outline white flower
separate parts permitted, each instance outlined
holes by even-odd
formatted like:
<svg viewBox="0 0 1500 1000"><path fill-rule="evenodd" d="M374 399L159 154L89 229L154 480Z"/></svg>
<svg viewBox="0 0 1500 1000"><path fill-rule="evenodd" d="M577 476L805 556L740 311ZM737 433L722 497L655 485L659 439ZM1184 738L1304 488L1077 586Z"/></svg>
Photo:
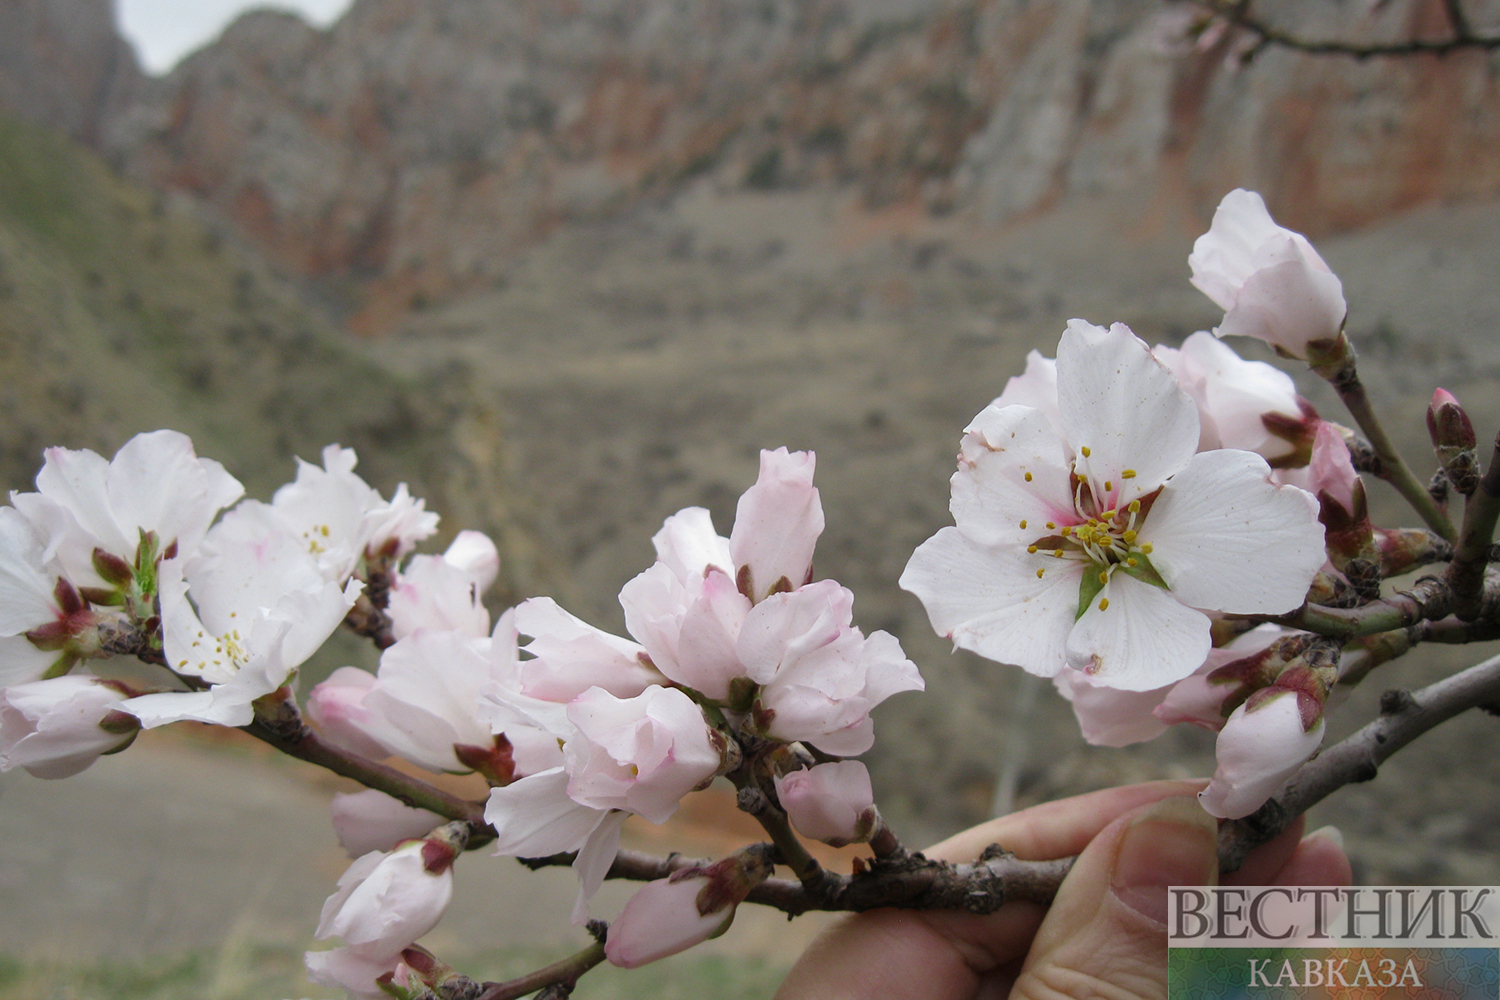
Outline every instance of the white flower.
<svg viewBox="0 0 1500 1000"><path fill-rule="evenodd" d="M63 570L56 560L46 557L41 540L30 523L17 509L0 507L0 688L41 679L65 654L40 649L23 634L45 626L64 635L74 634L95 619L71 585L61 578Z"/></svg>
<svg viewBox="0 0 1500 1000"><path fill-rule="evenodd" d="M785 447L772 451L762 451L758 481L740 497L729 543L740 590L755 602L778 590L798 588L811 580L813 548L825 525L819 492L812 484L816 459L812 452L789 453Z"/></svg>
<svg viewBox="0 0 1500 1000"><path fill-rule="evenodd" d="M1201 427L1199 451L1225 447L1255 452L1270 462L1290 458L1306 447L1312 431L1308 426L1315 418L1297 394L1291 377L1268 363L1243 360L1232 348L1203 330L1188 337L1179 350L1158 345L1151 350L1177 377L1180 384L1198 404Z"/></svg>
<svg viewBox="0 0 1500 1000"><path fill-rule="evenodd" d="M111 725L111 716L121 716L122 693L119 687L91 676L73 675L14 685L0 691L0 773L21 766L35 777L52 779L73 776L91 765L100 756L123 748L134 738L136 726Z"/></svg>
<svg viewBox="0 0 1500 1000"><path fill-rule="evenodd" d="M1265 460L1248 452L1225 450L1198 453L1198 407L1140 341L1120 323L1107 331L1074 319L1057 349L1058 392L1064 435L1060 440L1044 414L1027 406L988 407L967 430L977 445L952 479L955 527L943 529L916 550L899 583L922 599L935 629L962 647L1050 678L1069 665L1103 686L1143 692L1188 676L1202 663L1210 645L1208 611L1246 614L1287 612L1298 606L1325 557L1316 501L1303 491L1271 483Z"/></svg>
<svg viewBox="0 0 1500 1000"><path fill-rule="evenodd" d="M394 637L401 640L421 628L460 631L477 638L488 636L490 631L489 615L480 597L497 576L499 560L494 543L480 531L461 531L443 556L417 555L395 576L390 589L387 608Z"/></svg>
<svg viewBox="0 0 1500 1000"><path fill-rule="evenodd" d="M721 934L734 918L735 905L727 905L706 914L699 911L699 898L712 889L712 879L705 875L653 880L640 887L626 903L620 914L610 925L605 949L607 958L614 966L632 969L678 953Z"/></svg>
<svg viewBox="0 0 1500 1000"><path fill-rule="evenodd" d="M248 502L237 507L210 532L199 555L184 567L180 559L165 560L160 564L159 581L164 656L171 671L211 684L209 690L150 694L128 700L124 709L136 715L147 728L187 719L232 726L247 725L254 717L252 702L284 685L294 670L315 652L343 620L363 586L355 580L342 587L325 579L301 540L286 533L274 519L263 516L264 505Z"/></svg>
<svg viewBox="0 0 1500 1000"><path fill-rule="evenodd" d="M520 690L531 697L566 703L591 687L600 687L619 697L633 697L662 680L642 646L595 628L560 607L552 598L540 597L527 600L515 608L515 624L520 633L532 637L524 648L533 658L520 662Z"/></svg>
<svg viewBox="0 0 1500 1000"><path fill-rule="evenodd" d="M1304 236L1276 225L1259 194L1238 188L1225 196L1216 211L1209 231L1198 239L1189 258L1193 284L1227 312L1222 323L1213 331L1217 336L1240 335L1262 339L1293 357L1307 358L1310 351L1329 350L1340 335L1347 309L1340 282Z"/></svg>
<svg viewBox="0 0 1500 1000"><path fill-rule="evenodd" d="M390 503L353 471L358 461L354 451L334 444L324 448L322 468L299 459L296 480L276 490L271 506L288 531L299 538L327 580L340 583L349 578L367 552L400 558L437 529L438 515L425 512L423 501L411 498L403 483Z"/></svg>
<svg viewBox="0 0 1500 1000"><path fill-rule="evenodd" d="M136 435L109 462L91 450L46 449L44 466L36 478L38 493L12 493L12 501L45 540L45 557L58 559L66 576L79 587L106 584L93 567L93 553L96 547L134 566L144 532L156 534L156 555L192 556L217 513L241 497L244 488L216 461L196 457L190 440L180 433L164 430Z"/></svg>

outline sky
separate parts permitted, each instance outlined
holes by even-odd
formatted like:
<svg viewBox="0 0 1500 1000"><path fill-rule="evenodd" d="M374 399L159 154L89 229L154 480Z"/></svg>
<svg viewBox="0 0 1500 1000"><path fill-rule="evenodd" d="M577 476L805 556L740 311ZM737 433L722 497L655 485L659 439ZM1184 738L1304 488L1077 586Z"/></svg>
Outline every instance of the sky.
<svg viewBox="0 0 1500 1000"><path fill-rule="evenodd" d="M267 7L295 11L314 24L324 26L331 24L350 5L350 0L171 0L116 0L117 17L122 34L133 43L146 71L155 75L167 72L184 56L213 40L241 13L250 9Z"/></svg>

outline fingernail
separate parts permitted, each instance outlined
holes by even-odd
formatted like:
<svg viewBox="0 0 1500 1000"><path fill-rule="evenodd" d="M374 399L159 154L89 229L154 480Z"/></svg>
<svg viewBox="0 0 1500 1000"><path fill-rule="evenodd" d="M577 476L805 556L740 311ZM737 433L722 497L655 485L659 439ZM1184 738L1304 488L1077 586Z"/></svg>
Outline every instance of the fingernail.
<svg viewBox="0 0 1500 1000"><path fill-rule="evenodd" d="M1303 844L1314 838L1322 838L1329 841L1341 850L1344 850L1344 837L1338 827L1330 824L1322 827L1306 835L1303 839Z"/></svg>
<svg viewBox="0 0 1500 1000"><path fill-rule="evenodd" d="M1217 822L1193 798L1176 797L1163 800L1146 809L1131 820L1122 836L1111 877L1112 890L1123 903L1155 922L1165 924L1168 916L1168 887L1217 884Z"/></svg>

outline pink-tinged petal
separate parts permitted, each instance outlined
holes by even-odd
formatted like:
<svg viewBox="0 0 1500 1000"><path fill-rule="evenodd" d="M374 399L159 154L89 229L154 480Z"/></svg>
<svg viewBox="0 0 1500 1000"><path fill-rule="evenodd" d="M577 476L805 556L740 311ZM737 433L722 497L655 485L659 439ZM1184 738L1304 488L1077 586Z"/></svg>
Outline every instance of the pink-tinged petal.
<svg viewBox="0 0 1500 1000"><path fill-rule="evenodd" d="M26 519L12 507L0 508L0 636L15 636L53 620L60 613L53 595L58 575L45 567L41 542Z"/></svg>
<svg viewBox="0 0 1500 1000"><path fill-rule="evenodd" d="M1251 275L1266 263L1260 250L1272 238L1288 232L1274 222L1259 194L1245 189L1236 189L1226 194L1217 208L1209 231L1196 240L1188 261L1192 274L1190 281L1223 309L1228 310L1233 307L1240 288Z"/></svg>
<svg viewBox="0 0 1500 1000"><path fill-rule="evenodd" d="M811 651L833 642L851 625L853 594L834 581L824 580L788 593L778 593L764 600L749 611L741 627L736 649L737 658L744 665L746 676L762 684L770 682L786 663L793 662Z"/></svg>
<svg viewBox="0 0 1500 1000"><path fill-rule="evenodd" d="M1301 420L1303 416L1294 383L1285 372L1262 362L1243 360L1226 344L1207 332L1199 331L1184 341L1182 352L1185 360L1201 377L1201 395L1195 396L1218 434L1217 447L1255 451L1269 460L1290 454L1294 447L1291 442L1270 433L1263 418L1266 414L1278 414L1293 420Z"/></svg>
<svg viewBox="0 0 1500 1000"><path fill-rule="evenodd" d="M1214 333L1219 336L1251 336L1279 347L1296 357L1305 357L1308 342L1335 339L1341 330L1347 310L1340 280L1329 271L1312 266L1301 260L1292 260L1261 269L1247 280L1234 304Z"/></svg>
<svg viewBox="0 0 1500 1000"><path fill-rule="evenodd" d="M1353 513L1356 506L1354 495L1359 476L1353 467L1348 447L1335 424L1320 422L1315 433L1308 470L1307 489L1314 496L1326 493L1347 512Z"/></svg>
<svg viewBox="0 0 1500 1000"><path fill-rule="evenodd" d="M409 842L388 853L367 854L357 860L338 882L338 889L325 903L315 937L321 940L337 935L366 956L395 955L433 929L442 917L452 897L452 867L435 872L427 868L423 842ZM373 868L368 863L371 856L377 860Z"/></svg>
<svg viewBox="0 0 1500 1000"><path fill-rule="evenodd" d="M169 692L145 695L123 701L120 709L136 716L144 728L149 729L180 721L191 721L234 727L248 725L254 718L253 700L270 691L257 691L227 683L216 686L210 691L194 692Z"/></svg>
<svg viewBox="0 0 1500 1000"><path fill-rule="evenodd" d="M1067 642L1068 665L1089 675L1094 683L1126 691L1148 691L1171 684L1194 672L1202 663L1211 646L1209 617L1178 602L1166 591L1116 571L1071 630ZM1110 603L1102 610L1101 605L1105 599Z"/></svg>
<svg viewBox="0 0 1500 1000"><path fill-rule="evenodd" d="M287 671L297 668L314 654L341 624L363 590L363 582L349 579L343 586L330 582L317 587L283 596L272 608L269 617L286 619L289 626L280 644L280 657Z"/></svg>
<svg viewBox="0 0 1500 1000"><path fill-rule="evenodd" d="M1235 710L1221 731L1216 746L1217 768L1209 787L1198 795L1206 811L1221 818L1236 819L1249 815L1262 804L1316 752L1322 741L1326 727L1323 719L1319 717L1311 729L1304 729L1299 693L1288 691L1254 703L1246 703Z"/></svg>
<svg viewBox="0 0 1500 1000"><path fill-rule="evenodd" d="M121 706L121 692L84 673L10 686L0 691L0 773L20 766L37 778L58 779L71 776L89 767L99 756L128 744L134 733L108 732L99 726L106 716Z"/></svg>
<svg viewBox="0 0 1500 1000"><path fill-rule="evenodd" d="M794 589L810 580L813 550L825 523L818 490L812 484L815 462L813 452L789 453L785 447L774 451L762 451L758 481L740 499L729 544L737 573L749 573L748 592L753 601L763 599L784 580Z"/></svg>
<svg viewBox="0 0 1500 1000"><path fill-rule="evenodd" d="M307 697L305 714L326 740L350 751L375 760L381 760L390 754L386 748L368 735L371 726L370 715L363 702L376 683L375 675L350 665L336 670L324 681L314 687Z"/></svg>
<svg viewBox="0 0 1500 1000"><path fill-rule="evenodd" d="M231 502L243 494L242 486L237 492L222 478L228 475L221 467L214 470L212 485L187 436L173 431L163 430L134 436L119 450L109 467L107 491L114 522L128 539L143 530L155 531L163 547L176 540L183 555L192 551L200 543L219 508L210 505L210 484L217 495L215 501L231 496ZM115 553L127 558L135 552L133 543L129 551Z"/></svg>
<svg viewBox="0 0 1500 1000"><path fill-rule="evenodd" d="M1166 730L1167 726L1152 714L1170 689L1162 687L1144 691L1121 690L1090 683L1086 675L1070 668L1060 672L1053 680L1058 692L1071 703L1082 734L1088 743L1098 746L1121 747L1154 739Z"/></svg>
<svg viewBox="0 0 1500 1000"><path fill-rule="evenodd" d="M872 705L878 705L892 695L903 692L925 690L925 683L917 667L905 654L896 637L878 629L865 638L860 655L860 660L865 672L864 695Z"/></svg>
<svg viewBox="0 0 1500 1000"><path fill-rule="evenodd" d="M1039 676L1051 677L1066 665L1066 642L1076 614L1082 568L1079 562L1042 555L1028 556L1009 547L987 547L971 541L956 528L944 528L916 549L898 584L921 599L935 630L961 647L998 662L1015 664Z"/></svg>
<svg viewBox="0 0 1500 1000"><path fill-rule="evenodd" d="M1078 456L1076 469L1091 479L1098 503L1116 508L1155 489L1185 465L1197 450L1200 434L1197 405L1143 342L1121 323L1106 330L1081 320L1071 320L1058 346L1059 401L1068 439Z"/></svg>
<svg viewBox="0 0 1500 1000"><path fill-rule="evenodd" d="M644 647L591 626L564 610L549 597L528 599L516 608L515 624L520 633L532 638L524 648L536 658L519 663L524 693L547 700L568 702L590 687L598 686L620 697L631 697L662 680L661 674L641 661Z"/></svg>
<svg viewBox="0 0 1500 1000"><path fill-rule="evenodd" d="M1312 579L1326 560L1317 501L1302 489L1274 484L1264 460L1250 452L1223 450L1198 454L1162 491L1140 531L1140 541L1152 545L1151 561L1178 599L1192 607L1241 614L1290 612L1302 603Z"/></svg>
<svg viewBox="0 0 1500 1000"><path fill-rule="evenodd" d="M664 562L658 562L624 584L619 595L627 631L641 643L657 669L671 679L678 680L678 649L683 616L702 583L701 575L685 583Z"/></svg>
<svg viewBox="0 0 1500 1000"><path fill-rule="evenodd" d="M729 686L732 680L747 673L737 655L737 640L751 607L750 601L738 591L733 581L726 573L713 569L704 579L702 593L683 615L678 641L677 672L669 677L715 700L723 701L729 699Z"/></svg>
<svg viewBox="0 0 1500 1000"><path fill-rule="evenodd" d="M579 850L572 867L579 882L579 890L571 916L571 922L576 926L582 926L589 921L588 903L598 891L618 855L622 825L628 814L620 811L611 811L604 817Z"/></svg>
<svg viewBox="0 0 1500 1000"><path fill-rule="evenodd" d="M974 444L967 449L970 456L952 477L951 511L958 527L970 538L983 544L1024 546L1056 531L1045 526L1050 519L1056 527L1078 523L1070 480L1071 469L1056 433L1041 411L1017 406L985 410L970 428Z"/></svg>
<svg viewBox="0 0 1500 1000"><path fill-rule="evenodd" d="M690 507L666 518L662 527L652 539L659 560L681 581L685 582L694 577L701 577L708 567L715 567L732 576L735 568L729 540L717 534L708 511L700 507Z"/></svg>
<svg viewBox="0 0 1500 1000"><path fill-rule="evenodd" d="M195 558L179 557L204 624L218 635L238 626L240 619L257 609L274 607L289 592L321 588L326 580L303 542L289 531L284 521L268 505L249 500L233 508L208 534Z"/></svg>
<svg viewBox="0 0 1500 1000"><path fill-rule="evenodd" d="M1224 701L1239 689L1239 682L1233 679L1211 680L1208 673L1200 671L1184 679L1171 687L1153 713L1165 725L1191 724L1216 731L1222 728L1226 718L1223 709Z"/></svg>
<svg viewBox="0 0 1500 1000"><path fill-rule="evenodd" d="M605 945L606 957L616 967L633 969L679 953L722 932L734 917L733 905L706 915L698 911L698 897L711 884L708 877L689 877L677 879L661 879L649 882L636 891L611 926Z"/></svg>
<svg viewBox="0 0 1500 1000"><path fill-rule="evenodd" d="M453 746L488 746L493 740L489 719L481 709L481 696L492 680L488 640L475 640L460 633L422 630L384 650L376 682L362 702L369 720L366 732L392 752L433 770L462 771L470 769L455 757Z"/></svg>
<svg viewBox="0 0 1500 1000"><path fill-rule="evenodd" d="M359 858L373 852L390 851L403 841L422 837L446 822L443 817L427 810L414 808L380 791L369 789L354 793L334 793L331 806L332 825L340 845L351 858Z"/></svg>
<svg viewBox="0 0 1500 1000"><path fill-rule="evenodd" d="M561 766L520 779L507 786L491 789L484 820L496 829L495 853L502 856L531 858L579 850L606 817L608 811L578 804L567 796L568 775Z"/></svg>
<svg viewBox="0 0 1500 1000"><path fill-rule="evenodd" d="M419 555L413 557L396 578L390 590L387 609L395 639L404 639L420 629L456 631L476 638L487 636L490 631L489 615L479 596L481 590L470 573L448 562L446 557Z"/></svg>

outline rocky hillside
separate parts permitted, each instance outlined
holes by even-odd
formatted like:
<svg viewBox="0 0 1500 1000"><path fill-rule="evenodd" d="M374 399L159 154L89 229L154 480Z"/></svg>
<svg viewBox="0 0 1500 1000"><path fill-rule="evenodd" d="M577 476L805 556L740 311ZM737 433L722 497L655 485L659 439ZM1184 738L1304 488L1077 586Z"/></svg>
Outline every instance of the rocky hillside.
<svg viewBox="0 0 1500 1000"><path fill-rule="evenodd" d="M303 294L222 230L204 223L188 203L122 183L94 156L51 131L0 116L0 449L0 488L27 488L36 473L44 446L90 447L108 453L136 432L168 426L191 434L202 453L223 460L253 495L264 496L294 474L293 454L316 460L323 445L335 440L359 449L365 475L387 492L404 479L457 527L485 525L515 550L509 568L529 585L525 542L512 531L499 471L500 441L495 412L472 401L462 373L434 372L419 383L401 379L358 357L322 313L307 306Z"/></svg>
<svg viewBox="0 0 1500 1000"><path fill-rule="evenodd" d="M1184 191L1200 212L1236 183L1263 190L1281 217L1315 234L1355 227L1417 204L1500 193L1500 95L1487 53L1365 62L1266 50L1247 67L1228 57L1229 39L1205 47L1177 42L1185 10L1155 0L501 0L360 0L327 32L285 14L252 13L162 81L64 76L81 111L64 115L50 90L32 95L40 119L62 122L152 185L190 193L217 208L283 265L341 295L360 331L382 330L432 302L502 284L518 256L561 223L599 217L705 179L720 189L853 188L869 207L896 205L991 226L1030 216L1074 195L1140 189L1146 198ZM1257 9L1306 37L1395 38L1434 36L1446 29L1440 2L1258 3ZM97 69L119 63L117 42L79 29L66 45L87 44L98 56L72 62ZM40 39L15 66L31 66L52 50L51 21L33 15L24 27ZM95 25L107 0L67 0L82 13L67 23ZM1480 28L1488 6L1487 0L1466 5Z"/></svg>

